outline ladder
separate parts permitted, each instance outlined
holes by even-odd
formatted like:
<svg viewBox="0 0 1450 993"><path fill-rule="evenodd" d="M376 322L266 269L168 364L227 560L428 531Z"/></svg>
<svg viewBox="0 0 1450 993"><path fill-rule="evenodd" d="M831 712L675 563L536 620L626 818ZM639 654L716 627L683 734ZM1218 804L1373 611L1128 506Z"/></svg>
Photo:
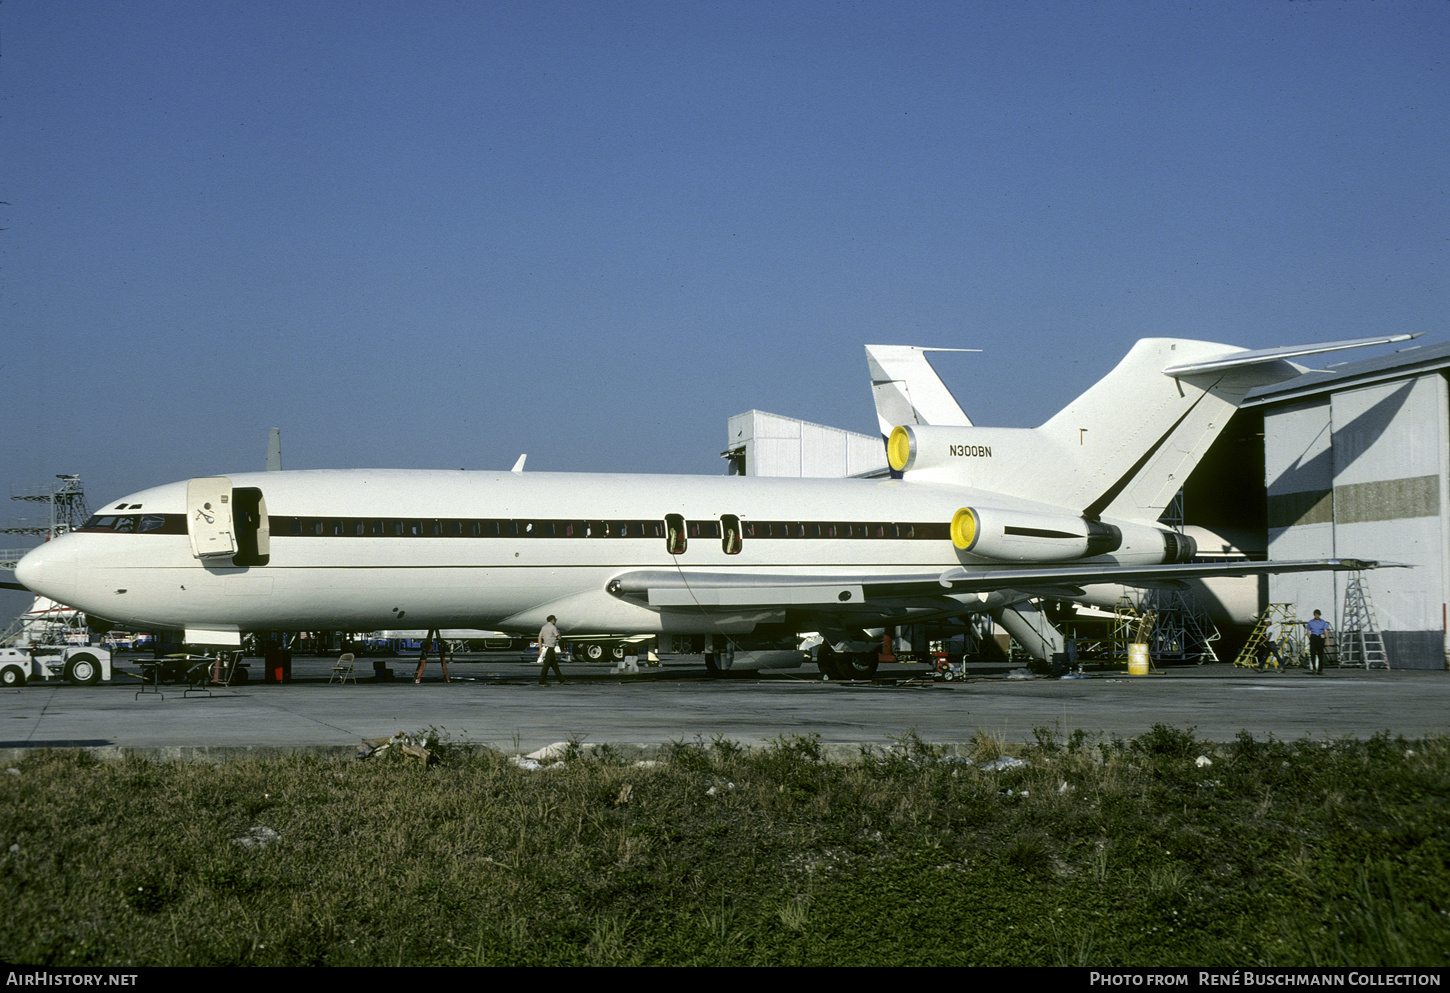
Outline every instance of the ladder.
<svg viewBox="0 0 1450 993"><path fill-rule="evenodd" d="M1293 615L1293 605L1288 603L1271 603L1260 615L1242 649L1233 664L1237 667L1258 669L1271 658L1275 667L1281 671L1291 662L1298 664L1299 651L1295 642L1294 633L1298 625ZM1276 652L1264 659L1266 645L1273 640ZM1280 624L1280 634L1278 639L1272 639L1272 625Z"/></svg>
<svg viewBox="0 0 1450 993"><path fill-rule="evenodd" d="M1141 624L1142 614L1138 606L1125 591L1115 601L1112 635L1112 658L1127 660L1130 645L1134 641L1135 631Z"/></svg>
<svg viewBox="0 0 1450 993"><path fill-rule="evenodd" d="M1377 626L1368 590L1359 571L1351 571L1346 587L1340 637L1338 641L1338 663L1341 668L1363 666L1366 670L1380 665L1388 670L1390 666L1382 635Z"/></svg>

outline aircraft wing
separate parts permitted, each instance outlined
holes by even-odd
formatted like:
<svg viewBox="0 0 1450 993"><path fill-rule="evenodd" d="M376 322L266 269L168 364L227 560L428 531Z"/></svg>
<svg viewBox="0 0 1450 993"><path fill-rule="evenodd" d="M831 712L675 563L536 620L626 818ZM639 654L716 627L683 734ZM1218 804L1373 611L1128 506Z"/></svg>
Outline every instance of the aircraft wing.
<svg viewBox="0 0 1450 993"><path fill-rule="evenodd" d="M794 574L683 573L678 571L642 570L622 574L609 581L608 590L614 595L643 601L653 608L791 608L827 612L855 613L865 609L901 606L959 594L1017 591L1027 596L1047 596L1067 599L1082 595L1084 586L1107 583L1144 587L1181 588L1187 579L1319 571L1350 571L1403 565L1355 559L1328 559L1266 562L1200 563L1130 567L1109 564L1065 565L996 569L955 567L939 572L911 574L850 574L805 576Z"/></svg>

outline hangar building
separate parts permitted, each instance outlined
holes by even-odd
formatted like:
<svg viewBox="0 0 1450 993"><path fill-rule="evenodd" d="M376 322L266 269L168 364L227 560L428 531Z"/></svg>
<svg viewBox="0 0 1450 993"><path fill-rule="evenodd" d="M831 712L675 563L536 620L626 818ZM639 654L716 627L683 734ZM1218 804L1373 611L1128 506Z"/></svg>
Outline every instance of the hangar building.
<svg viewBox="0 0 1450 993"><path fill-rule="evenodd" d="M727 428L729 447L721 455L729 461L729 475L829 478L889 475L884 445L879 436L857 433L756 410L729 417Z"/></svg>
<svg viewBox="0 0 1450 993"><path fill-rule="evenodd" d="M1239 416L1262 414L1268 548L1270 559L1323 558L1366 558L1407 564L1414 568L1374 570L1363 575L1393 668L1447 668L1446 605L1450 600L1450 454L1450 348L1449 344L1402 350L1394 354L1340 365L1251 393ZM1272 576L1268 581L1268 601L1294 603L1301 619L1320 609L1336 631L1342 628L1346 573Z"/></svg>

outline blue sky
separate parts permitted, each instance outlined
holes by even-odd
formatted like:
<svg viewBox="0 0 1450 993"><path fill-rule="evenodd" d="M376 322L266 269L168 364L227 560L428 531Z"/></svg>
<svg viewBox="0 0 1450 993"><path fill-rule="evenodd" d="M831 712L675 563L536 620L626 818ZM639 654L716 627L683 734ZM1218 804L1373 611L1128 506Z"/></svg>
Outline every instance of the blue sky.
<svg viewBox="0 0 1450 993"><path fill-rule="evenodd" d="M754 407L865 432L875 429L861 345L876 342L985 348L936 363L978 424L1037 424L1110 368L1137 337L1176 334L1256 347L1405 330L1443 341L1450 248L1450 3L1018 3L82 2L10 0L0 13L0 376L9 385L0 450L0 497L47 484L58 472L82 473L93 506L156 482L262 467L268 426L282 428L286 467L508 467L524 451L533 470L722 472L726 417Z"/></svg>

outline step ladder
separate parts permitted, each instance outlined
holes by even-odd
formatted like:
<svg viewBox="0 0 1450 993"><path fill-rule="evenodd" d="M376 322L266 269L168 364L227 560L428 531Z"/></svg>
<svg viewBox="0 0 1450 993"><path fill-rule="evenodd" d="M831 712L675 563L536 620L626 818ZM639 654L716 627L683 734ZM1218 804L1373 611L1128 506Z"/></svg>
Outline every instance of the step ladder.
<svg viewBox="0 0 1450 993"><path fill-rule="evenodd" d="M1341 619L1341 631L1338 640L1338 663L1340 667L1362 667L1367 670L1379 666L1388 670L1390 666L1382 635L1378 628L1369 592L1359 571L1353 571L1349 573Z"/></svg>
<svg viewBox="0 0 1450 993"><path fill-rule="evenodd" d="M1126 660L1129 652L1129 646L1134 640L1136 629L1141 625L1142 613L1138 605L1125 591L1115 601L1112 634L1112 658Z"/></svg>

